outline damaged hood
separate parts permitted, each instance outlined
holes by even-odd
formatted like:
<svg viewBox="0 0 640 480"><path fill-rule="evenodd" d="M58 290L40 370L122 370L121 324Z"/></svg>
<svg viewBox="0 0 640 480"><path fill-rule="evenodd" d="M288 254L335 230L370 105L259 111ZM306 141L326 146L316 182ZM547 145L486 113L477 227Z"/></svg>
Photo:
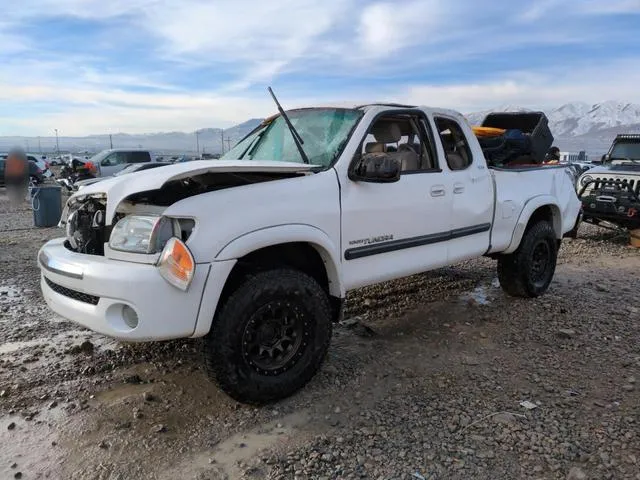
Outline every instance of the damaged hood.
<svg viewBox="0 0 640 480"><path fill-rule="evenodd" d="M269 161L230 160L226 161L210 160L200 160L151 169L111 178L88 185L69 198L61 224L66 221L66 212L69 205L75 200L79 200L88 195L106 195L107 203L105 215L109 225L117 207L124 199L136 193L160 189L167 183L208 173L243 172L287 173L306 172L319 166L300 163Z"/></svg>

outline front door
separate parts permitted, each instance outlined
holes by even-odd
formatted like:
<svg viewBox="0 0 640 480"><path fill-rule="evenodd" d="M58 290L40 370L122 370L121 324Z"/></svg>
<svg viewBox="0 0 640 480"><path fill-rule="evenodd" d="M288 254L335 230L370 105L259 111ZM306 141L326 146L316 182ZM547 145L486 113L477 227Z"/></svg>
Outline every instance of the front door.
<svg viewBox="0 0 640 480"><path fill-rule="evenodd" d="M440 169L429 124L423 113L415 110L406 110L391 114L386 113L374 120L368 133L361 141L359 155L375 152L384 152L399 159L402 164L402 172L399 181L394 183L375 183L347 180L341 181L343 274L346 288L351 289L421 272L447 263L447 238L452 195L450 183L445 172Z"/></svg>
<svg viewBox="0 0 640 480"><path fill-rule="evenodd" d="M449 170L448 175L452 185L452 207L450 219L451 236L449 243L448 258L450 263L461 261L483 255L489 249L494 203L492 179L481 151L473 151L466 135L473 135L469 128L467 133L456 118L445 115L435 114L434 121L446 163L445 168Z"/></svg>

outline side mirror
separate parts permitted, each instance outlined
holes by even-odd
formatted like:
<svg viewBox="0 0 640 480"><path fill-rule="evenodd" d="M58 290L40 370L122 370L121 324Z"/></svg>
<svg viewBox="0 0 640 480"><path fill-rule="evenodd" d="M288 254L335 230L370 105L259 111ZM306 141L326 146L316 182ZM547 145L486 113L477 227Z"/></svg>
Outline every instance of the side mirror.
<svg viewBox="0 0 640 480"><path fill-rule="evenodd" d="M352 170L349 175L352 180L375 183L390 183L399 181L401 170L401 164L399 160L385 153L368 153L361 156Z"/></svg>
<svg viewBox="0 0 640 480"><path fill-rule="evenodd" d="M601 158L601 162L604 163L608 162L611 158L611 155L607 154L604 154Z"/></svg>

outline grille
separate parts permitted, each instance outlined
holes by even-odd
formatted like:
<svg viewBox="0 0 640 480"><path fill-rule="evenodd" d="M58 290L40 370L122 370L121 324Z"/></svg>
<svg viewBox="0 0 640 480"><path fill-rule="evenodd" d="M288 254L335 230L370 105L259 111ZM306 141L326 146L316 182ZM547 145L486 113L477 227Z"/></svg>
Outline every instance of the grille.
<svg viewBox="0 0 640 480"><path fill-rule="evenodd" d="M57 284L45 277L45 280L48 286L57 293L59 294L78 301L94 305L97 305L99 301L99 297L87 294L70 289Z"/></svg>
<svg viewBox="0 0 640 480"><path fill-rule="evenodd" d="M636 194L636 195L640 193L640 181L637 182L633 179L623 179L617 178L596 177L592 188L597 190L602 186L602 182L614 182L621 187L626 190L628 185ZM608 183L608 185L612 185L612 183Z"/></svg>

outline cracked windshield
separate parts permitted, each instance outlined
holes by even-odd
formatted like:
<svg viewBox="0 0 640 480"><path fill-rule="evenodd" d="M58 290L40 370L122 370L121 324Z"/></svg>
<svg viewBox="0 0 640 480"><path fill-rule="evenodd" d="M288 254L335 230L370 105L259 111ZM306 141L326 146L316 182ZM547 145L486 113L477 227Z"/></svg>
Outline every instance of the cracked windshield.
<svg viewBox="0 0 640 480"><path fill-rule="evenodd" d="M333 162L344 146L352 130L362 115L361 110L339 109L309 109L286 112L293 126L304 142L302 146L311 164L327 167ZM231 150L221 158L225 160L237 159L279 161L302 163L303 161L292 134L282 116L278 116L241 141Z"/></svg>

